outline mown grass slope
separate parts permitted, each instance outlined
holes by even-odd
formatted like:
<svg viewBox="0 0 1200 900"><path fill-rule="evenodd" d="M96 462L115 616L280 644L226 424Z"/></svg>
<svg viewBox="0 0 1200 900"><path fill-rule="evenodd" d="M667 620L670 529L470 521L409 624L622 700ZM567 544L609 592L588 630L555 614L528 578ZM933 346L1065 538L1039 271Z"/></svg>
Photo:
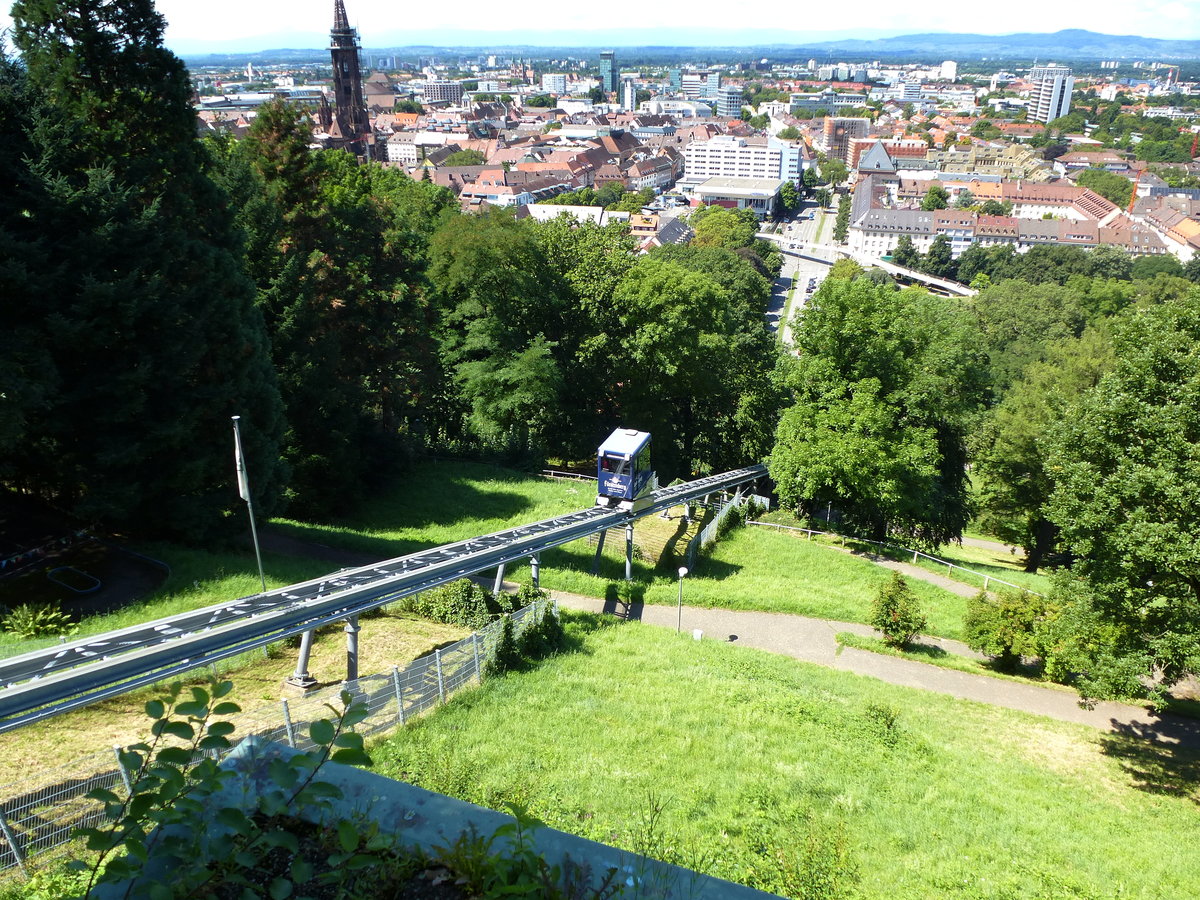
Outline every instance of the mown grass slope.
<svg viewBox="0 0 1200 900"><path fill-rule="evenodd" d="M638 623L607 627L590 617L575 618L580 652L555 658L531 672L491 681L377 745L373 750L380 773L497 808L519 802L555 827L699 868L705 872L793 896L887 898L1178 898L1200 896L1200 826L1196 755L1175 755L1137 741L1073 725L890 685L712 641L698 642Z"/></svg>

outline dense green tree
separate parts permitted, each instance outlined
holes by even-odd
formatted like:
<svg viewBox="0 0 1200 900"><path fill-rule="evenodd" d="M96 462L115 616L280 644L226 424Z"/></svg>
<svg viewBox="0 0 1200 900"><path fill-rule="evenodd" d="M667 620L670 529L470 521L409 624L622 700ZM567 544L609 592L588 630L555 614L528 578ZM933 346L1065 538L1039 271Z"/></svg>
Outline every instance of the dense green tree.
<svg viewBox="0 0 1200 900"><path fill-rule="evenodd" d="M655 195L652 189L647 187L639 190L624 192L617 201L607 206L608 209L636 214L640 214L647 205L653 203Z"/></svg>
<svg viewBox="0 0 1200 900"><path fill-rule="evenodd" d="M14 37L43 112L33 124L26 158L54 217L27 224L53 237L55 255L68 264L41 280L38 313L44 326L43 341L58 379L53 397L26 419L26 439L13 466L23 484L59 502L81 518L109 528L196 538L240 528L244 519L227 515L238 505L230 453L230 415L242 414L246 452L259 508L269 512L279 494L283 476L276 445L283 428L282 409L252 286L243 272L243 248L224 193L207 173L208 159L196 137L191 84L182 62L162 46L164 22L149 0L109 3L30 0L13 5Z"/></svg>
<svg viewBox="0 0 1200 900"><path fill-rule="evenodd" d="M1057 244L1043 244L1032 247L1024 253L1012 257L1007 277L1015 277L1031 283L1050 283L1064 284L1072 275L1087 275L1090 267L1088 251L1076 246Z"/></svg>
<svg viewBox="0 0 1200 900"><path fill-rule="evenodd" d="M731 250L740 247L749 247L753 242L759 225L752 211L744 209L733 209L712 205L702 207L690 215L689 222L695 233L693 243L699 247L720 247Z"/></svg>
<svg viewBox="0 0 1200 900"><path fill-rule="evenodd" d="M832 198L832 194L830 190L826 188L819 188L814 193L814 199L819 207L826 208L830 205Z"/></svg>
<svg viewBox="0 0 1200 900"><path fill-rule="evenodd" d="M955 208L960 209L970 209L975 203L975 198L971 191L967 189L962 189L955 199Z"/></svg>
<svg viewBox="0 0 1200 900"><path fill-rule="evenodd" d="M863 266L855 260L848 257L841 257L836 260L830 268L827 278L837 280L853 280L862 277L865 273Z"/></svg>
<svg viewBox="0 0 1200 900"><path fill-rule="evenodd" d="M811 167L806 167L803 173L803 182L805 187L810 190L816 187L820 182L820 177L815 169Z"/></svg>
<svg viewBox="0 0 1200 900"><path fill-rule="evenodd" d="M655 433L655 458L660 480L685 476L697 469L717 469L758 459L767 451L766 441L781 401L771 377L775 359L772 341L762 325L762 311L740 301L715 276L699 270L709 264L701 259L695 268L653 254L638 260L617 288L614 301L622 349L619 381L612 386L622 423Z"/></svg>
<svg viewBox="0 0 1200 900"><path fill-rule="evenodd" d="M1123 209L1128 205L1133 189L1132 182L1124 176L1098 168L1089 168L1080 173L1076 179L1077 184L1092 190Z"/></svg>
<svg viewBox="0 0 1200 900"><path fill-rule="evenodd" d="M1183 276L1193 283L1200 283L1200 254L1196 254L1183 266Z"/></svg>
<svg viewBox="0 0 1200 900"><path fill-rule="evenodd" d="M410 113L420 115L424 114L425 110L422 104L412 99L403 99L395 101L394 110L397 113Z"/></svg>
<svg viewBox="0 0 1200 900"><path fill-rule="evenodd" d="M55 278L51 224L59 218L47 192L25 162L34 152L29 133L40 98L29 86L23 70L0 54L0 170L8 174L8 188L0 193L0 298L0 359L0 480L6 478L10 452L17 451L30 436L26 434L27 416L53 400L57 378L56 369L45 336L45 323L37 297L45 291L47 279Z"/></svg>
<svg viewBox="0 0 1200 900"><path fill-rule="evenodd" d="M1012 204L1007 201L999 201L990 199L983 202L979 208L980 215L1010 216L1012 213Z"/></svg>
<svg viewBox="0 0 1200 900"><path fill-rule="evenodd" d="M947 190L939 184L934 184L929 187L924 196L921 203L920 208L926 211L932 211L946 209L949 204L949 194Z"/></svg>
<svg viewBox="0 0 1200 900"><path fill-rule="evenodd" d="M949 238L943 234L937 234L931 242L929 249L921 258L919 268L928 274L943 278L954 279L957 273L957 264L953 257L953 253Z"/></svg>
<svg viewBox="0 0 1200 900"><path fill-rule="evenodd" d="M920 254L916 249L910 236L906 234L900 236L895 247L892 252L892 261L895 265L913 269L920 263Z"/></svg>
<svg viewBox="0 0 1200 900"><path fill-rule="evenodd" d="M1146 161L1186 163L1191 161L1189 147L1191 140L1185 138L1182 143L1178 140L1144 140L1136 145L1134 152L1137 159Z"/></svg>
<svg viewBox="0 0 1200 900"><path fill-rule="evenodd" d="M821 161L819 165L820 173L823 180L827 183L835 186L846 180L849 174L849 170L843 161L836 159L828 158Z"/></svg>
<svg viewBox="0 0 1200 900"><path fill-rule="evenodd" d="M776 136L782 140L799 140L801 136L799 130L792 126L788 126L780 130Z"/></svg>
<svg viewBox="0 0 1200 900"><path fill-rule="evenodd" d="M602 226L561 216L554 220L532 226L547 267L564 281L567 327L553 347L562 374L560 419L547 437L549 451L567 458L579 458L593 452L598 443L620 422L611 387L620 380L621 338L613 298L617 287L634 263L635 243L624 224Z"/></svg>
<svg viewBox="0 0 1200 900"><path fill-rule="evenodd" d="M524 105L529 107L542 108L553 108L557 105L555 98L547 94L536 95L525 100Z"/></svg>
<svg viewBox="0 0 1200 900"><path fill-rule="evenodd" d="M1065 338L1046 347L1043 360L1032 360L983 423L975 438L973 471L977 488L980 523L992 534L1025 549L1025 570L1034 571L1041 567L1057 545L1058 527L1049 520L1046 508L1055 484L1054 474L1046 465L1047 439L1055 424L1070 414L1071 406L1113 366L1111 341L1106 330L1091 329L1076 338Z"/></svg>
<svg viewBox="0 0 1200 900"><path fill-rule="evenodd" d="M1131 269L1131 277L1136 280L1150 280L1161 274L1177 277L1184 277L1184 267L1173 254L1165 253L1160 255L1153 255L1139 256L1133 259Z"/></svg>
<svg viewBox="0 0 1200 900"><path fill-rule="evenodd" d="M618 204L627 191L625 185L619 181L606 181L599 184L595 191L595 204L607 208L611 208Z"/></svg>
<svg viewBox="0 0 1200 900"><path fill-rule="evenodd" d="M1128 253L1121 247L1114 245L1102 245L1093 249L1089 255L1088 275L1093 278L1122 280L1129 281L1132 277L1132 261Z"/></svg>
<svg viewBox="0 0 1200 900"><path fill-rule="evenodd" d="M802 203L800 195L796 188L795 184L790 180L785 182L780 192L780 204L783 211L787 214L792 213L799 209Z"/></svg>
<svg viewBox="0 0 1200 900"><path fill-rule="evenodd" d="M440 333L442 360L455 382L467 409L472 431L488 445L510 454L544 453L561 407L560 387L563 382L561 366L551 352L567 331L565 290L559 275L550 269L531 225L500 209L490 209L483 214L451 217L435 232L430 247L429 275L443 308ZM491 405L503 390L512 393L514 400L500 410ZM455 421L441 423L447 434L454 435Z"/></svg>
<svg viewBox="0 0 1200 900"><path fill-rule="evenodd" d="M892 534L928 547L958 539L971 515L965 466L967 421L985 397L986 366L970 314L957 302L914 289L898 291L863 279L828 279L802 312L792 334L800 356L788 381L796 402L782 417L769 467L782 503L807 513L832 502L851 531L878 540Z"/></svg>
<svg viewBox="0 0 1200 900"><path fill-rule="evenodd" d="M424 256L431 232L450 203L449 193L428 181L414 181L398 171L357 164L351 155L341 152L311 153L299 110L278 101L260 108L248 139L226 149L225 168L251 244L250 265L270 333L289 423L284 455L293 471L292 503L304 515L330 515L352 504L390 465L403 444L420 445L439 374L424 281Z"/></svg>
<svg viewBox="0 0 1200 900"><path fill-rule="evenodd" d="M848 237L852 201L849 195L843 194L839 202L833 235L835 241L839 243L845 243Z"/></svg>
<svg viewBox="0 0 1200 900"><path fill-rule="evenodd" d="M1078 296L1072 289L1053 284L1035 285L1015 280L1005 280L985 289L972 299L971 304L979 329L982 347L988 355L993 387L1001 397L1031 363L1044 360L1050 345L1062 340L1079 336L1086 326L1087 316Z"/></svg>
<svg viewBox="0 0 1200 900"><path fill-rule="evenodd" d="M1048 466L1056 472L1056 487L1049 505L1049 518L1060 526L1064 543L1077 558L1074 571L1084 582L1072 601L1103 625L1102 640L1092 646L1084 673L1084 691L1099 696L1142 689L1156 675L1166 686L1185 674L1200 672L1200 474L1200 357L1200 291L1121 316L1115 334L1117 361L1113 370L1054 429L1048 452Z"/></svg>

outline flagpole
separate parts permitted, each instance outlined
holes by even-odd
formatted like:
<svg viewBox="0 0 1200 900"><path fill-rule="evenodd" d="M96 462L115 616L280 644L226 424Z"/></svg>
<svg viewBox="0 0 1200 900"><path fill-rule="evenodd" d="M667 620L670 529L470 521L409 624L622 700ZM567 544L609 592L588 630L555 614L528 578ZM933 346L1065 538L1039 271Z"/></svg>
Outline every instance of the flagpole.
<svg viewBox="0 0 1200 900"><path fill-rule="evenodd" d="M240 416L232 416L235 437L235 462L240 496L247 504L250 523L260 579L263 593L267 591L255 521L245 462L242 449L239 424Z"/></svg>

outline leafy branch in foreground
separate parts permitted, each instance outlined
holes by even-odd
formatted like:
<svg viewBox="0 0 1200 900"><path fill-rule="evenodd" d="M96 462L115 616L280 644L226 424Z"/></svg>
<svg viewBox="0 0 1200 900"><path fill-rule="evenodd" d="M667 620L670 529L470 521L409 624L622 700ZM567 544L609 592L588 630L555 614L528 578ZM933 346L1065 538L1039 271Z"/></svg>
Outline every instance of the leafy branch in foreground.
<svg viewBox="0 0 1200 900"><path fill-rule="evenodd" d="M361 736L350 730L365 718L367 708L344 691L341 710L329 706L334 718L315 721L309 731L316 750L269 762L269 785L260 792L252 811L229 805L211 809L234 773L219 766L219 759L231 749L232 724L220 718L240 711L236 703L221 700L233 689L231 681L190 688L190 699L181 699L184 688L173 684L164 700L148 701L145 712L154 719L151 742L136 744L120 753L121 764L128 774L129 791L124 800L110 789L93 790L88 796L103 803L110 824L82 830L88 849L98 853L91 866L81 862L76 867L90 869L87 894L99 885L125 885L125 896L171 897L226 886L241 886L243 895L257 896L256 886L265 888L271 896L291 896L294 886L313 881L346 885L366 863L380 861L369 854L386 848L392 842L373 836L364 842L355 823L342 821L336 827L340 851L329 854L320 873L302 854L296 827L290 827L294 809L328 809L329 802L342 796L340 790L315 778L322 765L329 760L353 765L369 763ZM273 874L263 859L279 848L294 857L284 874ZM222 853L204 852L220 840ZM212 829L194 827L211 819Z"/></svg>

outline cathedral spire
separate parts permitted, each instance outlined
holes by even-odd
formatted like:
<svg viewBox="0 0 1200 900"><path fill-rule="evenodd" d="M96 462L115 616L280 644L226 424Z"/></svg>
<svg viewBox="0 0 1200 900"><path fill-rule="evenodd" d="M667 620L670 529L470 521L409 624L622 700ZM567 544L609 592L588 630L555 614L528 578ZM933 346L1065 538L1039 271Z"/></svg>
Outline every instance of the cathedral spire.
<svg viewBox="0 0 1200 900"><path fill-rule="evenodd" d="M333 30L335 33L341 31L350 31L350 27L343 0L335 0L334 9L334 23Z"/></svg>
<svg viewBox="0 0 1200 900"><path fill-rule="evenodd" d="M342 146L361 156L367 155L371 129L370 122L363 96L357 32L350 26L343 0L334 0L334 26L331 32L331 55L333 67L333 122L334 146Z"/></svg>

